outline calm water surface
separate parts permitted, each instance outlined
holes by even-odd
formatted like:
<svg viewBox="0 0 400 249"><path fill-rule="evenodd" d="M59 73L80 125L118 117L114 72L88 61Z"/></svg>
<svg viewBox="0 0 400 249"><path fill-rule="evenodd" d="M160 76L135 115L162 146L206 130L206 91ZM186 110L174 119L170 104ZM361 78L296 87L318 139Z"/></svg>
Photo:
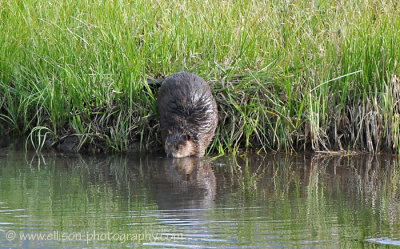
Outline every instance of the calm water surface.
<svg viewBox="0 0 400 249"><path fill-rule="evenodd" d="M400 245L400 181L399 157L384 155L373 157L368 155L348 157L313 155L266 155L234 158L230 157L172 160L161 155L89 157L48 153L38 155L3 147L0 151L0 248L311 248L373 248Z"/></svg>

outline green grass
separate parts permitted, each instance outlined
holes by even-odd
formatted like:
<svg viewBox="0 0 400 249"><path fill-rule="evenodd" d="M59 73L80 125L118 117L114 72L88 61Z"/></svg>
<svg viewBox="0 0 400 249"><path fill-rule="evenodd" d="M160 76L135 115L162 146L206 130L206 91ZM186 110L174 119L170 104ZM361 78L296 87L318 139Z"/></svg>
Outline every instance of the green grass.
<svg viewBox="0 0 400 249"><path fill-rule="evenodd" d="M396 1L331 1L327 0L305 1L214 1L76 0L49 1L41 0L0 1L0 133L30 137L37 146L56 143L68 135L77 134L83 143L103 143L111 151L127 151L132 144L139 144L142 151L160 147L160 138L156 104L157 88L147 83L147 79L157 79L181 70L193 72L205 78L211 85L219 106L220 120L217 134L209 152L237 152L240 148L273 150L334 150L399 151L400 137L400 80L395 80L400 74L399 62L400 50L400 4Z"/></svg>

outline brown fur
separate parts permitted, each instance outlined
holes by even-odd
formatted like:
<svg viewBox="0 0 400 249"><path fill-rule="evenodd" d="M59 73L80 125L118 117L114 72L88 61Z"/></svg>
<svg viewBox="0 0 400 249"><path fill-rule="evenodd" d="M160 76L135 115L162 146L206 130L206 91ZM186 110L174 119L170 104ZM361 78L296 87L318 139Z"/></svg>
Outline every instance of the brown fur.
<svg viewBox="0 0 400 249"><path fill-rule="evenodd" d="M212 95L209 85L200 77L191 73L181 72L167 77L163 82L161 86L157 102L160 116L161 133L166 154L170 157L178 158L192 156L200 157L204 155L206 149L213 139L218 120L218 114L215 100Z"/></svg>

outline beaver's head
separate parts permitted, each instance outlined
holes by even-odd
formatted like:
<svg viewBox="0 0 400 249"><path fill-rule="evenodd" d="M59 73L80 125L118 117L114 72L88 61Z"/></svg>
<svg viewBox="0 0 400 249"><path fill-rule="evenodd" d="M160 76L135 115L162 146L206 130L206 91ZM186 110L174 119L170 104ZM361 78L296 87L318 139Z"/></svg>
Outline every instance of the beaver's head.
<svg viewBox="0 0 400 249"><path fill-rule="evenodd" d="M198 156L198 144L197 140L195 136L189 132L183 131L177 131L170 129L165 140L165 151L168 157L180 158L192 156Z"/></svg>

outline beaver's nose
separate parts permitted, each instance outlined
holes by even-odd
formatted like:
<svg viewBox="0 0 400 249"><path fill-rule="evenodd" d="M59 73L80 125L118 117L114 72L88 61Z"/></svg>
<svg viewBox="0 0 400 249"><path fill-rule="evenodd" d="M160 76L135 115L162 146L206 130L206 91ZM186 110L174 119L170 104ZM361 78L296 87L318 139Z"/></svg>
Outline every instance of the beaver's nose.
<svg viewBox="0 0 400 249"><path fill-rule="evenodd" d="M169 152L167 155L167 157L172 158L173 156L172 152Z"/></svg>

